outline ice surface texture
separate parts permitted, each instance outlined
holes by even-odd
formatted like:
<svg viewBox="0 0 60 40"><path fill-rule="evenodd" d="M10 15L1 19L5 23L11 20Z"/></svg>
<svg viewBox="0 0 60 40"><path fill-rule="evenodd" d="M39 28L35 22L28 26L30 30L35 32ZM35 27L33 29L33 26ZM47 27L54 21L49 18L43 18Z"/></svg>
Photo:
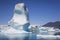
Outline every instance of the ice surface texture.
<svg viewBox="0 0 60 40"><path fill-rule="evenodd" d="M25 5L23 4L25 3L19 3L15 5L14 14L11 20L8 22L9 24L10 25L16 29L21 30L29 31L28 28L30 24L29 21L29 16L28 18L29 14L28 16L28 11Z"/></svg>

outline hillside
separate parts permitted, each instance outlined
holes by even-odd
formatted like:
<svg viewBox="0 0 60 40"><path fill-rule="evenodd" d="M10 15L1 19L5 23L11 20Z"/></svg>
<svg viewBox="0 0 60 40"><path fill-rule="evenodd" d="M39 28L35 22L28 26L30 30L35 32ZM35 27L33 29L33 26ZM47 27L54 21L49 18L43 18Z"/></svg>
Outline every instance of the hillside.
<svg viewBox="0 0 60 40"><path fill-rule="evenodd" d="M50 27L59 28L60 30L60 21L55 21L57 22L49 22L43 25L43 27Z"/></svg>

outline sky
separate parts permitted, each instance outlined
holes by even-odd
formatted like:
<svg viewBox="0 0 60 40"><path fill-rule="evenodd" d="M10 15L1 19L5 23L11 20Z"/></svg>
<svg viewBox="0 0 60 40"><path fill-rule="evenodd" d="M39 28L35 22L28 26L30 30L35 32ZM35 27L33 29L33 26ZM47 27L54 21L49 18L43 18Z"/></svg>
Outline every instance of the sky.
<svg viewBox="0 0 60 40"><path fill-rule="evenodd" d="M14 8L17 3L25 3L25 4L29 11L29 18L30 24L35 25L35 24L39 25L43 25L47 23L48 22L60 21L60 0L0 0L0 25L4 25L8 24L8 21L10 21L14 14Z"/></svg>

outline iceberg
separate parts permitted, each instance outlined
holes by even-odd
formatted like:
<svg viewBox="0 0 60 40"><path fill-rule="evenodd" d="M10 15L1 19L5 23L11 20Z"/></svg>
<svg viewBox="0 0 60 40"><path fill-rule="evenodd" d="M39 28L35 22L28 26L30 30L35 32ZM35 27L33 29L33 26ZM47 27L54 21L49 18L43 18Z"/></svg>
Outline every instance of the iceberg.
<svg viewBox="0 0 60 40"><path fill-rule="evenodd" d="M12 18L8 23L10 26L18 30L30 31L28 29L28 28L30 24L29 22L28 11L25 5L23 4L25 3L19 3L15 5L14 14Z"/></svg>
<svg viewBox="0 0 60 40"><path fill-rule="evenodd" d="M5 28L5 25L2 25L0 28L0 34L1 36L5 36L9 38L13 38L17 37L18 39L18 37L22 40L29 35L29 29L28 28L30 24L29 21L28 9L26 7L24 3L19 3L15 5L14 14L11 20L9 21L8 22L8 26L7 24Z"/></svg>

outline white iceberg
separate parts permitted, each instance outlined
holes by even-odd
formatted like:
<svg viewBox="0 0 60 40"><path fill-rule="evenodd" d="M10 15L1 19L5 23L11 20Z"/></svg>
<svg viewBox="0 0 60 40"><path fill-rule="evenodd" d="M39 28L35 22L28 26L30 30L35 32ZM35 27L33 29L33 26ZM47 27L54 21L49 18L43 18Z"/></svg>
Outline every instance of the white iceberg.
<svg viewBox="0 0 60 40"><path fill-rule="evenodd" d="M25 3L19 3L15 5L14 14L14 15L10 21L8 23L9 25L18 30L23 30L28 31L28 28L30 24L29 22L28 11L25 5L23 4Z"/></svg>
<svg viewBox="0 0 60 40"><path fill-rule="evenodd" d="M10 37L11 38L15 37L19 37L23 39L23 38L28 36L29 32L27 32L28 30L29 25L30 25L29 21L28 12L27 8L26 8L24 3L19 3L15 5L14 14L12 18L8 23L8 26L7 24L5 28L5 25L2 26L0 30L0 35L4 35Z"/></svg>

